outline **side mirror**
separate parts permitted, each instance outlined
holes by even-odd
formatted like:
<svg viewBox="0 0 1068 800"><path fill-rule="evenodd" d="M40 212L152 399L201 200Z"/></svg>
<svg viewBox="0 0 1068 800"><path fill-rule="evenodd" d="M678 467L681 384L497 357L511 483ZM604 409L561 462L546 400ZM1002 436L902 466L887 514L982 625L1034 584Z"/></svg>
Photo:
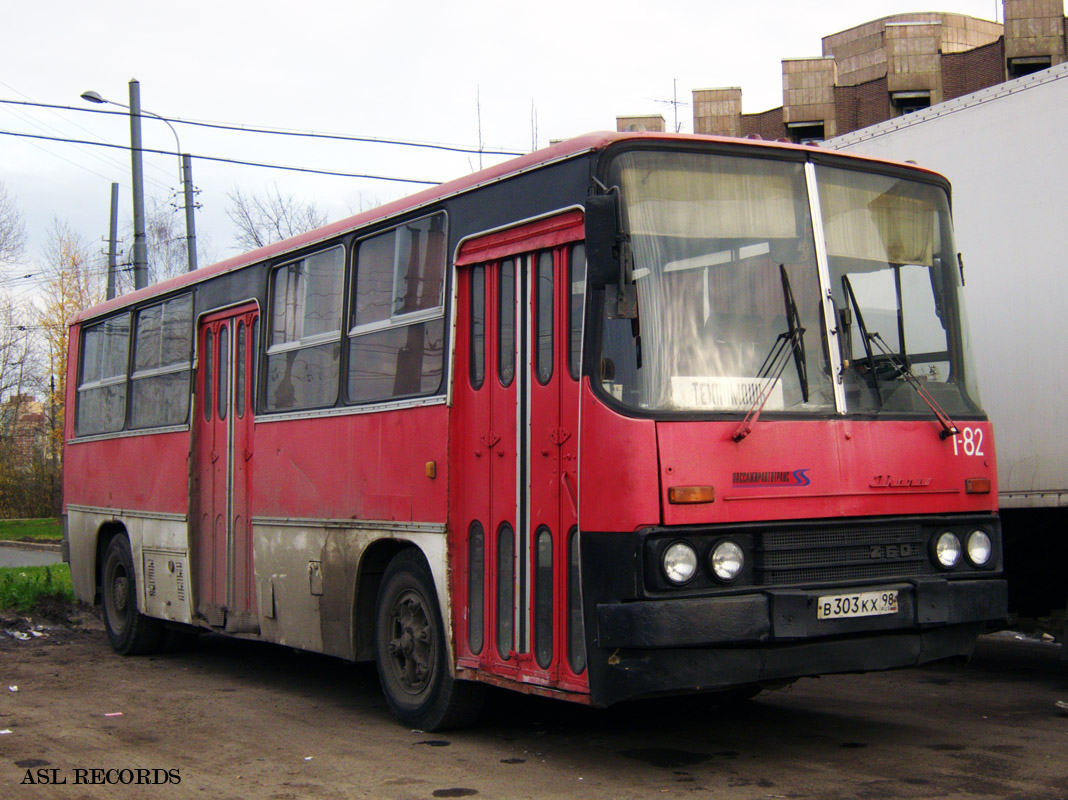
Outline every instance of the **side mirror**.
<svg viewBox="0 0 1068 800"><path fill-rule="evenodd" d="M587 197L585 208L585 229L588 281L591 289L603 289L607 284L618 282L620 273L619 254L619 221L618 194L614 193L594 195Z"/></svg>

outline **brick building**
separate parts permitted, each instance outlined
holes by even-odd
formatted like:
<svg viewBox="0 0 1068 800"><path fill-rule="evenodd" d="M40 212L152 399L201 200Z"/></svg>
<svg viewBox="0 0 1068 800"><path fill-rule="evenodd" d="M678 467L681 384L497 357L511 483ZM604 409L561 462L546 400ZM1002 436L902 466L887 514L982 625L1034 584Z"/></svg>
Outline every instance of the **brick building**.
<svg viewBox="0 0 1068 800"><path fill-rule="evenodd" d="M822 38L822 57L783 59L783 106L760 113L742 114L742 89L735 87L693 91L693 132L742 137L756 134L766 139L786 139L797 142L816 141L842 134L1064 62L1068 57L1064 0L1003 0L1004 24L951 13L911 13L882 18ZM625 127L647 117L617 118L617 130L656 130L652 127Z"/></svg>
<svg viewBox="0 0 1068 800"><path fill-rule="evenodd" d="M618 116L616 119L617 131L622 132L663 132L666 130L665 125L665 118L661 115L638 115L634 116Z"/></svg>
<svg viewBox="0 0 1068 800"><path fill-rule="evenodd" d="M46 458L50 452L49 439L50 428L48 418L45 413L44 404L31 395L16 394L7 398L0 407L0 444L7 445L3 450L4 457L10 460L10 465L20 469L28 467L37 458Z"/></svg>

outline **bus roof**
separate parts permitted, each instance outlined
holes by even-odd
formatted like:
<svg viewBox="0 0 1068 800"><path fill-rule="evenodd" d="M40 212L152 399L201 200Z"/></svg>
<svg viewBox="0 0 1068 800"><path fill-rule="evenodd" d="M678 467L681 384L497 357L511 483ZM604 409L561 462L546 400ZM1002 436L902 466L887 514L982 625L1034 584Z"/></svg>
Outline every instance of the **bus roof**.
<svg viewBox="0 0 1068 800"><path fill-rule="evenodd" d="M76 324L152 297L165 294L228 272L268 260L335 237L352 230L385 220L473 189L547 164L603 149L618 142L629 140L676 142L715 142L734 147L757 147L812 151L814 145L797 145L792 143L705 135L647 132L594 132L555 143L550 146L438 185L364 212L331 223L327 225L257 249L237 255L214 264L120 296L89 308L77 314L70 324ZM883 159L833 152L834 156L848 159L888 163ZM902 165L921 172L931 172L913 164Z"/></svg>

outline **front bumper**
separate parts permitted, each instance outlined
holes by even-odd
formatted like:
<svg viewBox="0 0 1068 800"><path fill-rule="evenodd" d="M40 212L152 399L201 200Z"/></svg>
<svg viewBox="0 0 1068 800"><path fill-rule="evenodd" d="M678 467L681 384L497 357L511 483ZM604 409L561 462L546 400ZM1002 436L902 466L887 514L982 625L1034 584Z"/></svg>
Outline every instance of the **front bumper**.
<svg viewBox="0 0 1068 800"><path fill-rule="evenodd" d="M926 579L877 587L898 589L899 609L894 615L828 620L816 619L816 597L850 590L773 590L729 597L642 601L598 605L589 658L591 700L602 707L627 699L654 695L710 691L825 674L885 670L971 654L978 636L1005 621L1006 582L995 579L956 581Z"/></svg>
<svg viewBox="0 0 1068 800"><path fill-rule="evenodd" d="M898 611L890 615L817 620L816 605L819 596L847 594L853 589L838 587L831 589L770 589L755 593L730 596L650 600L597 604L597 644L602 648L652 649L685 647L746 646L896 630L920 631L938 626L1001 622L1005 617L1007 590L1005 580L986 579L950 581L941 578L917 578L902 582L859 587L855 591L890 590L898 591Z"/></svg>
<svg viewBox="0 0 1068 800"><path fill-rule="evenodd" d="M601 706L641 696L716 690L823 674L883 670L971 654L978 635L1007 623L1007 587L1000 573L1000 530L995 516L850 519L756 524L731 528L647 529L633 533L583 532L581 542L582 600L591 702ZM751 565L735 587L723 587L701 573L681 591L666 587L659 573L659 556L665 544L682 537L693 543L704 565L715 541L728 535L752 553ZM964 568L942 572L929 561L929 542L941 529L963 531L980 524L995 540L996 559L988 569ZM896 590L898 610L891 614L825 619L816 616L820 597Z"/></svg>

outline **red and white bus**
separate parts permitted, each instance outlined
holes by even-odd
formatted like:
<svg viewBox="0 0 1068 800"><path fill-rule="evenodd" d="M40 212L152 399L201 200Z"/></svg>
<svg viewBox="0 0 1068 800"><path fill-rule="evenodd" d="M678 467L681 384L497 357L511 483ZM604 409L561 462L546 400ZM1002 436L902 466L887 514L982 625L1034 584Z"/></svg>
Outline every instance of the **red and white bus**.
<svg viewBox="0 0 1068 800"><path fill-rule="evenodd" d="M594 134L559 144L361 215L105 303L81 314L70 328L64 507L71 574L79 599L102 604L109 639L119 653L146 653L175 631L212 631L360 660L376 660L388 704L406 724L434 730L470 721L486 684L601 706L634 697L697 691L750 691L813 674L890 668L970 653L977 636L1006 617L992 432L981 407L972 367L946 180L923 169L784 144L680 135Z"/></svg>

